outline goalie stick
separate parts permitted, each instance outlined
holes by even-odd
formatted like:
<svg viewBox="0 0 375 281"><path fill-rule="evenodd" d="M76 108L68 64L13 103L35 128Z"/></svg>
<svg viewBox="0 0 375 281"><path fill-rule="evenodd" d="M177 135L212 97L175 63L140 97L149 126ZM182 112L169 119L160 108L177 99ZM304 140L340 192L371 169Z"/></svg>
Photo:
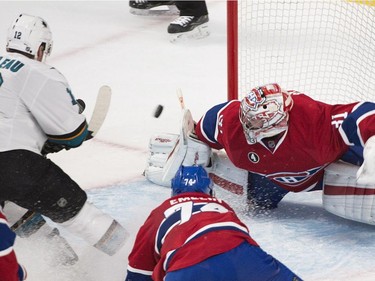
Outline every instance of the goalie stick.
<svg viewBox="0 0 375 281"><path fill-rule="evenodd" d="M102 85L99 90L94 108L91 118L88 125L88 130L89 132L85 140L91 139L97 134L105 120L107 114L109 109L111 98L112 91L110 87L106 85ZM46 224L46 220L42 216L42 215L34 211L28 210L22 217L11 226L11 228L15 233L21 237L27 237L38 231L42 226ZM72 248L69 244L64 237L60 236L59 232L57 228L53 228L49 236L59 240L65 247L68 251L70 256L66 263L75 263L78 259L78 257Z"/></svg>
<svg viewBox="0 0 375 281"><path fill-rule="evenodd" d="M182 112L181 127L180 131L179 138L171 152L163 169L163 173L162 182L169 182L173 178L184 159L186 154L188 143L188 137L189 133L193 130L194 126L194 121L191 114L190 110L186 109L181 89L177 89L177 95L180 105Z"/></svg>

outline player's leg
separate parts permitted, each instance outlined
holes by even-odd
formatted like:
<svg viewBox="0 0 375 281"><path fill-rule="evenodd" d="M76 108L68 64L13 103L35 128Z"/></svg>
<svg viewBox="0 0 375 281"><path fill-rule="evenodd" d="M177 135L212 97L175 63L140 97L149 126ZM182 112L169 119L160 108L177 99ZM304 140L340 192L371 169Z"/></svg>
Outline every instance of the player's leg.
<svg viewBox="0 0 375 281"><path fill-rule="evenodd" d="M272 209L276 208L278 204L282 199L288 192L288 191L280 187L265 177L260 175L249 172L248 174L247 197L249 208L250 210L255 211L263 210Z"/></svg>
<svg viewBox="0 0 375 281"><path fill-rule="evenodd" d="M110 255L114 254L123 244L127 236L126 232L117 221L101 211L91 204L87 202L87 195L65 172L51 161L37 154L28 151L20 150L6 152L7 156L8 165L3 165L0 158L0 169L7 175L0 180L1 190L5 192L7 198L0 198L11 201L22 207L36 212L45 216L67 228L67 230L82 238L102 251ZM19 173L22 177L17 177L14 173Z"/></svg>
<svg viewBox="0 0 375 281"><path fill-rule="evenodd" d="M208 22L209 20L207 7L205 1L176 1L176 5L180 12L180 16L170 23L168 27L168 33L173 35L173 38L176 39L183 36L194 38L203 38L209 35L208 26Z"/></svg>
<svg viewBox="0 0 375 281"><path fill-rule="evenodd" d="M238 277L237 281L255 280L292 281L298 281L302 280L286 266L278 260L264 251L259 247L258 247L245 242L227 253L228 264L230 261L234 266Z"/></svg>
<svg viewBox="0 0 375 281"><path fill-rule="evenodd" d="M149 9L157 7L164 5L173 5L175 1L163 1L145 0L131 0L129 1L129 5L131 8L140 9Z"/></svg>
<svg viewBox="0 0 375 281"><path fill-rule="evenodd" d="M175 5L176 5L180 12L180 16L195 16L199 17L201 16L208 15L208 11L207 6L205 1L176 1Z"/></svg>
<svg viewBox="0 0 375 281"><path fill-rule="evenodd" d="M131 0L129 1L130 13L136 15L150 16L155 15L155 16L160 15L173 15L178 14L177 8L174 6L175 2L176 1L164 1L144 0Z"/></svg>
<svg viewBox="0 0 375 281"><path fill-rule="evenodd" d="M175 271L168 272L164 281L177 281L181 280L188 281L241 281L256 280L293 281L302 280L283 264L276 259L266 253L261 249L246 242L245 242L237 247L225 253L211 257L193 266Z"/></svg>

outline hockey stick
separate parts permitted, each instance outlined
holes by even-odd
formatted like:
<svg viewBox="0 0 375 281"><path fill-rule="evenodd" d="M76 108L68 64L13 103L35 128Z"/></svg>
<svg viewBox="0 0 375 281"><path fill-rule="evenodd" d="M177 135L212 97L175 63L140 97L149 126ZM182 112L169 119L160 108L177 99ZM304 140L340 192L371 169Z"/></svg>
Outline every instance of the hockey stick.
<svg viewBox="0 0 375 281"><path fill-rule="evenodd" d="M185 108L184 98L182 92L182 91L179 87L177 90L177 95L180 105L181 109L184 110Z"/></svg>
<svg viewBox="0 0 375 281"><path fill-rule="evenodd" d="M91 118L89 122L88 129L89 132L85 140L88 140L94 137L98 132L103 124L109 109L111 98L111 96L112 92L110 87L105 85L99 89L95 105Z"/></svg>

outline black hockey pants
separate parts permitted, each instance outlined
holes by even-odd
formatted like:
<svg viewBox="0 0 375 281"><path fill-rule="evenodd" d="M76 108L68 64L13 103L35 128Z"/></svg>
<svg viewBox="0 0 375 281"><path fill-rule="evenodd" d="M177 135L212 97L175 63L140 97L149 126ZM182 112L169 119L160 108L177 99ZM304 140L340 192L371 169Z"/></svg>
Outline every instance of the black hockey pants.
<svg viewBox="0 0 375 281"><path fill-rule="evenodd" d="M208 13L207 7L205 1L176 1L175 4L176 6L180 12L180 16L200 16L207 15Z"/></svg>
<svg viewBox="0 0 375 281"><path fill-rule="evenodd" d="M14 150L12 151L0 152L0 201L10 201L22 207L39 213L58 223L64 222L75 216L81 209L87 199L86 193L60 168L50 160L38 154L25 150Z"/></svg>

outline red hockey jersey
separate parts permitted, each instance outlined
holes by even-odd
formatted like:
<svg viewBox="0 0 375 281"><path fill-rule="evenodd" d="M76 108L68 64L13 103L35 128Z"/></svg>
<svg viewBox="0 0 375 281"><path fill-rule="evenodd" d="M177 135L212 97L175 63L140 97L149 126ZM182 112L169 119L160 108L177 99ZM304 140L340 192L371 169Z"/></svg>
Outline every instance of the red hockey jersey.
<svg viewBox="0 0 375 281"><path fill-rule="evenodd" d="M153 280L162 281L167 271L171 271L185 268L198 263L212 256L229 251L245 241L257 246L256 242L250 237L247 227L239 219L230 206L221 200L202 193L183 193L164 201L160 206L153 210L139 231L132 251L129 256L128 271L134 274L152 276ZM134 276L132 280L138 280Z"/></svg>
<svg viewBox="0 0 375 281"><path fill-rule="evenodd" d="M19 267L13 247L15 239L15 234L9 227L6 219L0 209L0 281L20 281L19 271ZM22 278L25 277L22 271Z"/></svg>
<svg viewBox="0 0 375 281"><path fill-rule="evenodd" d="M289 114L288 130L278 139L271 138L263 139L263 143L258 143L251 145L247 143L242 126L239 119L239 113L240 101L232 101L215 106L206 113L197 124L196 133L199 139L216 149L225 149L228 156L235 166L266 177L280 186L290 191L297 192L310 190L322 179L325 167L340 158L348 149L350 145L363 145L371 135L375 134L374 103L355 103L344 105L331 105L316 101L305 95L292 93L294 104ZM345 119L346 126L341 126Z"/></svg>

